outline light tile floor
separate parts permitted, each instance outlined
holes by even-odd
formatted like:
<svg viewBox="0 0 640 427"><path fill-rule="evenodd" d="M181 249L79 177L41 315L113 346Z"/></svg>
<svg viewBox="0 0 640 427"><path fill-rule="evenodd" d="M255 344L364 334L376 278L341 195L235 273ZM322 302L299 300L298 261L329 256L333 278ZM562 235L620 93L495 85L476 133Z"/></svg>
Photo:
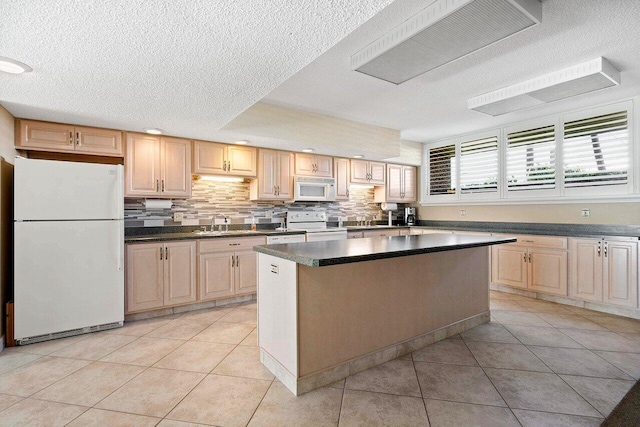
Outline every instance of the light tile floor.
<svg viewBox="0 0 640 427"><path fill-rule="evenodd" d="M640 376L640 321L564 306L510 294L491 292L492 322L299 397L293 396L258 360L255 301L221 309L213 309L127 323L124 328L4 350L0 355L0 426L141 426L182 427L203 425L234 426L598 426Z"/></svg>

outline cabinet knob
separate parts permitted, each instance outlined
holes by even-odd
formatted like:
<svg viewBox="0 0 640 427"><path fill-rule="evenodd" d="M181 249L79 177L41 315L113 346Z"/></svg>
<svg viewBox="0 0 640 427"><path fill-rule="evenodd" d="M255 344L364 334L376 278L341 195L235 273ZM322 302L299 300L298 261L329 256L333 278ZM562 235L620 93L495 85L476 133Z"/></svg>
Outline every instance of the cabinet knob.
<svg viewBox="0 0 640 427"><path fill-rule="evenodd" d="M80 134L78 131L76 134L76 145L79 147L81 145L81 141Z"/></svg>
<svg viewBox="0 0 640 427"><path fill-rule="evenodd" d="M160 251L160 260L163 260L163 249L161 246Z"/></svg>
<svg viewBox="0 0 640 427"><path fill-rule="evenodd" d="M156 180L156 192L159 192L159 180Z"/></svg>
<svg viewBox="0 0 640 427"><path fill-rule="evenodd" d="M70 132L69 140L69 144L72 145L73 145L73 134L74 133Z"/></svg>

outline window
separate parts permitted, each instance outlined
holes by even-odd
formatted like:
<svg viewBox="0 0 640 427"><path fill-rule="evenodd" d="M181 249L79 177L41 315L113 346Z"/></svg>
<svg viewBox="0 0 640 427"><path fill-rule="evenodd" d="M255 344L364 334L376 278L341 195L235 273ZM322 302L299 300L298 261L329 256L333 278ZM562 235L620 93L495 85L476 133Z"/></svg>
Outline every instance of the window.
<svg viewBox="0 0 640 427"><path fill-rule="evenodd" d="M456 186L456 148L454 144L429 149L429 195L433 195L454 194Z"/></svg>
<svg viewBox="0 0 640 427"><path fill-rule="evenodd" d="M508 133L506 142L507 186L507 191L517 191L537 189L556 189L555 174L556 167L555 130L554 125L543 127Z"/></svg>
<svg viewBox="0 0 640 427"><path fill-rule="evenodd" d="M629 137L627 111L619 112L566 122L564 126L563 152L564 160L564 188L588 187L608 185L626 185L628 181L629 159Z"/></svg>
<svg viewBox="0 0 640 427"><path fill-rule="evenodd" d="M462 194L494 192L498 191L498 136L492 136L485 138L462 142L460 152L460 189Z"/></svg>

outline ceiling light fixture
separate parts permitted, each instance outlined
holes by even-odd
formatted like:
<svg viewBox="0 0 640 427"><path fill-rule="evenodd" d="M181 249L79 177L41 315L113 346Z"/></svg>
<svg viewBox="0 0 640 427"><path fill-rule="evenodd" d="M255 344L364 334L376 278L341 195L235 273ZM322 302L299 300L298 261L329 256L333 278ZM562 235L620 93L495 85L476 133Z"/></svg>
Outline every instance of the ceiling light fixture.
<svg viewBox="0 0 640 427"><path fill-rule="evenodd" d="M310 148L305 148L307 149L303 149L302 152L306 153L310 153L314 152L314 149Z"/></svg>
<svg viewBox="0 0 640 427"><path fill-rule="evenodd" d="M146 128L145 131L146 133L154 135L159 135L163 134L163 130L156 128Z"/></svg>
<svg viewBox="0 0 640 427"><path fill-rule="evenodd" d="M239 140L234 142L236 143L234 144L241 145L245 145L249 144L249 141L245 140Z"/></svg>
<svg viewBox="0 0 640 427"><path fill-rule="evenodd" d="M359 159L364 158L364 155L354 155L353 158Z"/></svg>
<svg viewBox="0 0 640 427"><path fill-rule="evenodd" d="M592 60L500 89L468 99L468 108L479 112L494 116L586 93L620 84L620 73L605 58L599 57Z"/></svg>
<svg viewBox="0 0 640 427"><path fill-rule="evenodd" d="M200 178L201 180L217 182L243 182L245 178L237 177L230 177L218 176L202 175Z"/></svg>
<svg viewBox="0 0 640 427"><path fill-rule="evenodd" d="M542 6L540 0L437 0L417 14L411 17L400 25L351 56L351 65L353 70L393 83L399 84L426 72L455 60L537 24L541 22Z"/></svg>
<svg viewBox="0 0 640 427"><path fill-rule="evenodd" d="M19 74L32 71L31 67L21 62L5 57L0 57L0 71L13 74Z"/></svg>

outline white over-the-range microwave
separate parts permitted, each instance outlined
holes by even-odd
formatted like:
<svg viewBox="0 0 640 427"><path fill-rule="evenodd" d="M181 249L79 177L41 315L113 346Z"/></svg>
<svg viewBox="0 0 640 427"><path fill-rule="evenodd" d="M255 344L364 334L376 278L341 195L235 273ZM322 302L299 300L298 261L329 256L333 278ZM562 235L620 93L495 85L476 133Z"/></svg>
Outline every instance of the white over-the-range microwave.
<svg viewBox="0 0 640 427"><path fill-rule="evenodd" d="M294 201L334 201L336 197L335 187L336 183L335 178L326 178L302 176L294 176Z"/></svg>

